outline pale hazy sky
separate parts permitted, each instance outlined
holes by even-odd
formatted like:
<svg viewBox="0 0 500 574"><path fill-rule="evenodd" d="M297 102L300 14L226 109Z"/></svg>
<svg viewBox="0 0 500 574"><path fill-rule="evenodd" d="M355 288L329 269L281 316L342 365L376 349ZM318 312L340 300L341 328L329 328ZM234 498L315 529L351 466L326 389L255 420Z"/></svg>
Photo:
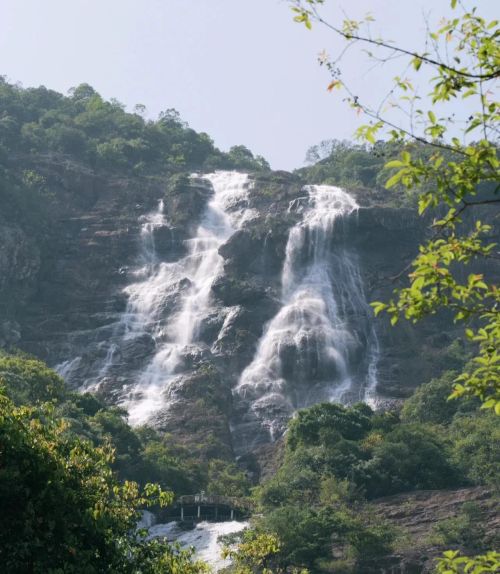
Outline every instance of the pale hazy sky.
<svg viewBox="0 0 500 574"><path fill-rule="evenodd" d="M0 0L0 74L26 87L41 85L63 92L82 82L89 83L106 98L115 97L132 109L135 103L144 103L151 118L167 108L176 108L194 129L208 132L222 150L239 143L266 157L275 169L291 169L302 165L307 147L327 138L350 139L360 120L342 101L341 95L327 93L328 76L315 60L323 48L334 55L340 44L326 31L317 26L312 32L294 23L286 0ZM448 10L450 0L330 0L332 20L341 18L340 6L352 17L359 17L369 11L378 19L373 29L409 46L421 46L424 30L423 13L434 23ZM346 60L356 89L362 95L381 95L386 87L382 78L393 75L391 70L370 70L366 61L359 56ZM499 16L498 0L476 0L483 14L490 17Z"/></svg>

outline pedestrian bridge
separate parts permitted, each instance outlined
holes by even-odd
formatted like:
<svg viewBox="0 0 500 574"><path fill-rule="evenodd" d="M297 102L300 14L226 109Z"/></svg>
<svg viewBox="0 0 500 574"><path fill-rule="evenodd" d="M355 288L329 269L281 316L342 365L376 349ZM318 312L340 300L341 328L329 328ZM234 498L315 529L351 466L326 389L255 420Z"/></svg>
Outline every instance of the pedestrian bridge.
<svg viewBox="0 0 500 574"><path fill-rule="evenodd" d="M170 522L174 520L188 522L236 520L246 518L250 515L253 508L253 502L246 498L222 496L223 495L208 495L204 493L193 495L185 495L178 497L174 503L168 507L162 512L163 518Z"/></svg>

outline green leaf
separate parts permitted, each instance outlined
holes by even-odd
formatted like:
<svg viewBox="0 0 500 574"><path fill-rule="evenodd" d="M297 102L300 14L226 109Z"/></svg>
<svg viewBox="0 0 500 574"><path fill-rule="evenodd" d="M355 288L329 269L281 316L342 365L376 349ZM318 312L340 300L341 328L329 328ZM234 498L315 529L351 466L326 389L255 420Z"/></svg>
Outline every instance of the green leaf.
<svg viewBox="0 0 500 574"><path fill-rule="evenodd" d="M404 164L407 165L410 163L411 157L410 153L406 151L403 151L401 154Z"/></svg>
<svg viewBox="0 0 500 574"><path fill-rule="evenodd" d="M494 398L491 398L484 402L481 407L483 409L495 408L495 412L496 410L496 403L497 403Z"/></svg>
<svg viewBox="0 0 500 574"><path fill-rule="evenodd" d="M404 174L404 170L401 170L395 174L386 182L385 187L388 189L392 188L395 185L400 181Z"/></svg>
<svg viewBox="0 0 500 574"><path fill-rule="evenodd" d="M385 164L384 167L387 168L403 167L405 165L402 161L398 160L392 160Z"/></svg>
<svg viewBox="0 0 500 574"><path fill-rule="evenodd" d="M425 283L425 278L424 276L420 276L415 279L411 285L411 291L420 291L424 285Z"/></svg>

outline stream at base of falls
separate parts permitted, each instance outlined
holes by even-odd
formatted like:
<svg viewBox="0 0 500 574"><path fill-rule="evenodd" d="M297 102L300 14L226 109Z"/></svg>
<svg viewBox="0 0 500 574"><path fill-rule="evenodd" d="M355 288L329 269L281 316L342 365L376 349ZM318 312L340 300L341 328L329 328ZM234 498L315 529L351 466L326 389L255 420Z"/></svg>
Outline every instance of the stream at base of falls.
<svg viewBox="0 0 500 574"><path fill-rule="evenodd" d="M184 550L192 546L195 550L195 558L203 561L210 565L214 572L228 566L230 562L221 557L222 546L218 541L218 537L239 532L248 527L248 522L242 521L208 522L204 521L196 524L194 528L190 530L182 529L177 522L170 522L162 524L154 524L154 515L146 510L138 526L140 528L148 527L149 531L149 538L165 538L170 542L178 542Z"/></svg>

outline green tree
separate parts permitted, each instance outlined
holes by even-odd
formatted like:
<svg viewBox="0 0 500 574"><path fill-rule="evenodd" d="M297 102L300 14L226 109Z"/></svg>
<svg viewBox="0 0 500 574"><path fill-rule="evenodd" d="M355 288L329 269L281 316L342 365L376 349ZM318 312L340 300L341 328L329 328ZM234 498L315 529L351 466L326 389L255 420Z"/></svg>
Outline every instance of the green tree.
<svg viewBox="0 0 500 574"><path fill-rule="evenodd" d="M325 441L325 432L337 432L345 439L354 440L362 438L371 428L370 417L373 411L366 405L360 404L348 409L340 404L330 403L320 403L309 408L300 410L295 418L290 422L287 443L292 449L300 444L311 445L318 445Z"/></svg>
<svg viewBox="0 0 500 574"><path fill-rule="evenodd" d="M239 469L236 465L223 460L214 459L209 461L208 466L208 482L206 487L208 494L212 494L228 496L241 497L247 496L249 493L250 484L244 472Z"/></svg>
<svg viewBox="0 0 500 574"><path fill-rule="evenodd" d="M452 401L448 400L450 389L457 376L456 371L445 371L441 376L426 383L417 388L413 395L405 401L401 414L402 420L406 422L413 422L437 424L446 424L450 423L458 412L470 412L478 407L479 401L477 400Z"/></svg>
<svg viewBox="0 0 500 574"><path fill-rule="evenodd" d="M397 77L391 93L399 108L409 116L409 123L401 123L366 103L352 91L341 67L341 56L334 58L324 55L319 62L332 74L328 90L343 89L351 106L370 119L357 130L358 137L372 144L384 134L393 142L403 145L399 158L388 162L385 167L394 171L386 184L389 189L397 184L419 193L418 205L420 215L435 209L432 237L421 246L408 274L409 286L396 291L393 300L373 304L376 312L387 311L394 325L401 316L415 322L444 308L453 311L455 321L466 322L466 336L480 348L472 363L455 381L452 397L471 395L479 397L485 408L493 408L500 413L500 289L473 266L492 257L495 244L487 238L492 226L480 220L477 210L485 206L494 209L500 201L497 195L500 170L497 145L500 104L495 98L494 82L500 75L500 30L497 21L488 22L474 9L469 10L455 0L450 1L456 16L444 20L436 31L429 31L426 45L433 48L423 51L404 48L385 39L371 36L370 29L371 15L360 21L346 19L338 25L322 18L321 6L326 0L291 0L296 20L311 28L313 22L320 23L345 40L347 48L366 47L370 57L379 62L398 56L404 57L416 76L416 82L408 77ZM434 74L429 81L430 99L422 99L418 91L418 74L430 68ZM466 116L459 120L449 107L466 99ZM423 144L433 151L426 161L413 152Z"/></svg>
<svg viewBox="0 0 500 574"><path fill-rule="evenodd" d="M363 487L368 497L372 498L409 490L450 488L459 484L459 477L456 467L451 463L448 449L442 437L436 430L422 425L399 425L373 447L370 459L358 465L354 470L354 480L359 487Z"/></svg>
<svg viewBox="0 0 500 574"><path fill-rule="evenodd" d="M114 454L109 442L97 447L89 441L81 439L70 430L67 422L54 416L54 406L47 403L34 407L16 405L6 396L5 387L0 386L0 526L0 560L5 573L83 573L88 574L105 572L182 573L191 574L206 572L205 565L191 561L192 553L184 551L160 541L146 541L134 532L141 509L152 504L164 505L172 501L172 494L161 490L157 485L147 484L142 493L136 483L126 481L120 484L111 468Z"/></svg>
<svg viewBox="0 0 500 574"><path fill-rule="evenodd" d="M234 565L234 570L235 574L284 574L285 570L275 564L276 558L280 551L282 545L278 537L274 534L253 531L253 530L244 532L242 541L234 547L226 546L223 551L223 557L231 559ZM304 569L293 569L290 574L308 574L308 571Z"/></svg>
<svg viewBox="0 0 500 574"><path fill-rule="evenodd" d="M462 469L462 472L472 484L489 484L494 487L498 485L498 481L500 474L500 419L491 412L480 412L473 416L463 416L457 415L450 426L449 432L452 440L451 457L456 466Z"/></svg>
<svg viewBox="0 0 500 574"><path fill-rule="evenodd" d="M0 381L5 387L8 395L16 405L34 404L54 400L60 400L66 393L64 380L54 371L46 366L43 362L34 358L8 355L9 356L0 356Z"/></svg>

